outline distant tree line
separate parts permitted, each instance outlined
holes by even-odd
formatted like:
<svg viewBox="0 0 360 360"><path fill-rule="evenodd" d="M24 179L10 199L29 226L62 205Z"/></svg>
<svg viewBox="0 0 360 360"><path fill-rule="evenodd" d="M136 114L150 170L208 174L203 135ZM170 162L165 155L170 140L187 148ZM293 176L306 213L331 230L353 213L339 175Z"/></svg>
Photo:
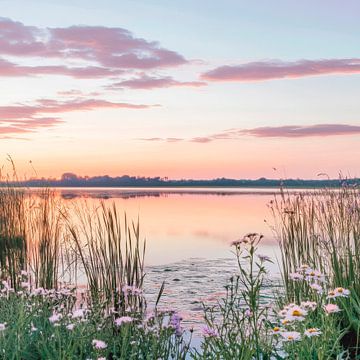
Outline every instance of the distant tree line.
<svg viewBox="0 0 360 360"><path fill-rule="evenodd" d="M107 175L103 176L85 177L78 176L73 173L64 173L60 179L48 179L44 178L36 179L31 179L23 181L11 182L13 184L29 187L234 187L253 188L270 187L305 188L338 187L346 185L351 186L360 185L360 178L346 179L318 179L314 180L292 179L268 179L263 177L255 180L245 179L238 179L220 178L204 180L185 179L175 180L159 177L142 177L125 175L116 177L111 177ZM7 184L10 182L2 182L1 185Z"/></svg>

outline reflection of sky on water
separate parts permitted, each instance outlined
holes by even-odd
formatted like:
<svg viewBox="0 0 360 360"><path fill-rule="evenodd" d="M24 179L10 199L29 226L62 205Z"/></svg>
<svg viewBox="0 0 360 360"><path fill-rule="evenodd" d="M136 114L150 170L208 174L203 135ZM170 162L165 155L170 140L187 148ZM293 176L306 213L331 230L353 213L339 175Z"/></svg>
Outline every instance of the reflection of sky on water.
<svg viewBox="0 0 360 360"><path fill-rule="evenodd" d="M68 201L81 203L86 197L86 202L90 205L94 205L99 201L98 196L105 198L105 202L110 204L114 201L121 213L126 212L129 219L136 219L139 215L141 234L147 239L146 262L149 265L167 264L195 257L210 259L222 257L231 257L229 243L250 232L257 232L265 235L263 242L269 244L274 243L273 236L269 227L263 220L267 219L271 224L271 215L266 205L273 197L274 189L252 189L176 189L175 194L173 189L167 189L158 196L153 196L154 189L62 189L62 195L67 194L66 197L77 196ZM127 194L137 192L139 196L129 197ZM119 197L124 191L126 196Z"/></svg>
<svg viewBox="0 0 360 360"><path fill-rule="evenodd" d="M241 189L231 189L225 196L223 191L208 189L189 192L183 189L173 192L169 191L155 195L152 188L148 193L143 189L125 189L125 195L118 189L67 189L62 192L69 204L82 206L86 200L87 206L98 206L101 197L109 205L115 202L120 214L126 212L128 219L136 219L139 215L141 234L147 239L146 262L145 291L150 307L155 301L162 282L166 281L166 287L159 307L177 309L184 318L184 324L187 328L194 327L198 332L203 323L202 303L213 304L224 295L224 286L237 271L236 261L230 243L250 232L257 232L265 235L258 252L270 256L276 263L267 265L273 280L277 277L278 269L276 262L278 251L273 235L265 219L271 224L272 220L271 213L266 205L274 198L273 189L268 192L265 188L259 192L251 192ZM129 196L135 191L138 196Z"/></svg>

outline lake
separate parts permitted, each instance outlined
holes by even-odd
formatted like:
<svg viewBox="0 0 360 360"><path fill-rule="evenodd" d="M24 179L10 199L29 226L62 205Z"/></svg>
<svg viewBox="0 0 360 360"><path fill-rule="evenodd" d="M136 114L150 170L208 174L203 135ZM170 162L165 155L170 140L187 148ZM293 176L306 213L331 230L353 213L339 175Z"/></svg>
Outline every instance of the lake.
<svg viewBox="0 0 360 360"><path fill-rule="evenodd" d="M267 204L279 193L276 189L222 189L204 188L200 189L118 188L61 188L56 190L66 202L86 202L90 205L95 205L101 199L109 204L115 203L122 212L126 212L128 218L136 221L139 216L141 235L147 240L146 253L146 265L145 290L150 303L154 301L162 282L167 282L161 304L165 307L179 310L188 326L196 326L201 324L202 312L201 304L215 302L224 292L224 285L237 269L235 258L231 251L230 243L250 232L257 232L265 235L258 252L267 255L275 260L278 253L277 243L271 230L272 216ZM278 272L276 264L269 264L269 270L275 278Z"/></svg>

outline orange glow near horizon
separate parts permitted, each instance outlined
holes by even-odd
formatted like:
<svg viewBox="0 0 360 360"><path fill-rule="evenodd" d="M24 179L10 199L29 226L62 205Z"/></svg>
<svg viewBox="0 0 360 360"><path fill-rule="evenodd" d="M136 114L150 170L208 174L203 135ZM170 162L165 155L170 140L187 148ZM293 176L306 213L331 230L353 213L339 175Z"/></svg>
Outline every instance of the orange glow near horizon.
<svg viewBox="0 0 360 360"><path fill-rule="evenodd" d="M191 178L198 179L206 179L223 177L234 178L316 178L318 173L326 173L333 178L337 178L340 172L347 176L354 177L359 176L358 168L354 160L360 157L360 150L357 144L359 140L355 137L348 137L345 143L342 138L333 138L331 142L327 139L303 139L297 140L286 139L281 141L274 139L246 139L242 141L221 141L205 144L200 144L188 142L170 143L151 143L139 144L136 140L132 146L128 140L122 147L111 146L107 148L102 146L77 150L74 144L54 150L41 154L34 154L34 145L31 141L24 144L27 148L15 148L12 157L15 163L20 178L43 177L51 177L60 178L63 172L73 172L80 176L95 176L100 175L119 176L127 174L132 176L167 177L171 179ZM11 169L4 156L3 162L4 166L3 173L10 173ZM32 154L28 159L24 158L24 154ZM346 155L351 151L351 156ZM32 160L32 166L28 163Z"/></svg>

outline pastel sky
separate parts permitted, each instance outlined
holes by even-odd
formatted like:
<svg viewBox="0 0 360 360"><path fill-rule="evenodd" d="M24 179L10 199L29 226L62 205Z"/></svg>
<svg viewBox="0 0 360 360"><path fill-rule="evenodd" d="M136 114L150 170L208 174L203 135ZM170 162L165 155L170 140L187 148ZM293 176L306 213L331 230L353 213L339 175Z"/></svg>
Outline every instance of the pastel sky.
<svg viewBox="0 0 360 360"><path fill-rule="evenodd" d="M356 0L305 0L301 1L281 0L234 1L192 0L173 1L163 0L60 0L0 0L0 161L5 165L7 153L12 156L22 176L60 177L62 173L70 171L82 175L112 175L167 176L171 178L212 178L219 177L248 178L269 177L316 178L320 172L336 178L340 172L347 176L359 176L360 142L360 21L360 2Z"/></svg>

